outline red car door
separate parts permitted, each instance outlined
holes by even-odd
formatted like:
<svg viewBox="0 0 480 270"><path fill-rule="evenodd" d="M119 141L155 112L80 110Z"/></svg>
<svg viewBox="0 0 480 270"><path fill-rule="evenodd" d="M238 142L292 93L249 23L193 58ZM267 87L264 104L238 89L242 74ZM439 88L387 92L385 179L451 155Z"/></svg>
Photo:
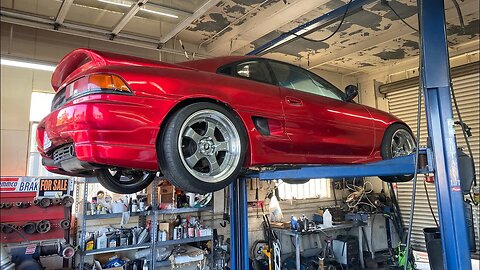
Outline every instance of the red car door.
<svg viewBox="0 0 480 270"><path fill-rule="evenodd" d="M295 66L273 61L268 61L280 87L285 117L285 129L292 142L291 152L305 155L308 163L347 163L360 162L368 157L372 153L375 143L374 124L369 112L364 106L351 102L344 102L343 93L329 83L314 74Z"/></svg>

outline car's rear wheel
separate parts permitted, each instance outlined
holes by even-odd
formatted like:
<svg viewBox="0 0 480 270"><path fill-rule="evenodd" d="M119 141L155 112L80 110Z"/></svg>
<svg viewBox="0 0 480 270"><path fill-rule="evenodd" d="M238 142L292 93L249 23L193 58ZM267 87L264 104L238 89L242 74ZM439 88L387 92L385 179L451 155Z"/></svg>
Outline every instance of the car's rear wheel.
<svg viewBox="0 0 480 270"><path fill-rule="evenodd" d="M402 124L397 123L390 126L386 131L382 142L381 151L381 155L383 159L390 159L399 157L409 155L413 153L416 147L416 143L414 138L409 128ZM388 182L406 182L412 180L413 175L401 175L397 176L384 176L380 177L383 181Z"/></svg>
<svg viewBox="0 0 480 270"><path fill-rule="evenodd" d="M144 189L152 182L155 176L155 173L148 172L135 170L108 169L107 169L97 169L95 173L100 184L107 189L113 192L121 194L128 194L135 193Z"/></svg>
<svg viewBox="0 0 480 270"><path fill-rule="evenodd" d="M244 162L247 145L247 135L242 122L239 117L229 110L219 105L206 102L199 102L181 108L170 117L163 128L161 136L157 143L160 170L170 182L181 189L189 192L204 193L212 192L223 188L237 178Z"/></svg>

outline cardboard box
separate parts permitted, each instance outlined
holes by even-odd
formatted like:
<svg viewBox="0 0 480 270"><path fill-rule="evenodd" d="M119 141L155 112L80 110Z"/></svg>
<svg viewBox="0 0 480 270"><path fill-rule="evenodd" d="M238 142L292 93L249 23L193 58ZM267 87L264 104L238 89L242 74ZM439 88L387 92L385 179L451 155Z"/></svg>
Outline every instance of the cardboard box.
<svg viewBox="0 0 480 270"><path fill-rule="evenodd" d="M174 186L170 185L164 185L160 186L160 192L161 196L163 194L171 194L175 192L175 190Z"/></svg>
<svg viewBox="0 0 480 270"><path fill-rule="evenodd" d="M174 201L174 193L166 193L168 194L163 194L159 195L159 200L161 204L168 203L173 203Z"/></svg>

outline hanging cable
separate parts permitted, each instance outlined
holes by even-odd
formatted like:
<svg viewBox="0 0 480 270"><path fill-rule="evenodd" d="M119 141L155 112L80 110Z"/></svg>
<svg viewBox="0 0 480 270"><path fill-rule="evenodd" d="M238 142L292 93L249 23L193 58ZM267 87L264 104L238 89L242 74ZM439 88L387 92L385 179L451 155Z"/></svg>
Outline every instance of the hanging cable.
<svg viewBox="0 0 480 270"><path fill-rule="evenodd" d="M453 85L453 83L451 80L450 85L450 90L454 105L462 132L467 148L469 154L472 160L473 180L473 186L477 186L475 165L473 153L468 137L469 137L467 133L466 127L462 119L461 112L460 112L456 97L455 92ZM479 204L472 199L471 189L469 192L471 198L474 205L478 205Z"/></svg>
<svg viewBox="0 0 480 270"><path fill-rule="evenodd" d="M417 182L418 170L417 172L418 164L420 137L421 119L422 91L424 87L423 81L423 77L424 71L422 47L423 40L420 37L419 43L420 47L419 54L419 84L417 104L417 121L416 140L415 163L415 172L414 174L412 191L410 213L408 226L407 237L407 241L405 251L405 261L404 270L408 270L409 263L409 259L411 244L411 239L415 206ZM419 4L418 10L423 11L423 1L417 1ZM422 14L419 14L419 20L422 18ZM419 27L422 24L419 22Z"/></svg>
<svg viewBox="0 0 480 270"><path fill-rule="evenodd" d="M459 19L460 24L463 29L465 29L465 26L463 17L462 12L457 0L452 0L453 3L456 9Z"/></svg>
<svg viewBox="0 0 480 270"><path fill-rule="evenodd" d="M435 215L432 207L430 198L427 187L425 179L423 182L427 200L429 207L431 213L435 223L438 229L439 225L439 224Z"/></svg>
<svg viewBox="0 0 480 270"><path fill-rule="evenodd" d="M329 39L335 35L338 32L342 25L347 15L351 4L353 0L351 0L347 3L346 8L346 9L337 27L335 30L333 30L335 31L325 38L319 40L313 39L308 38L303 35L298 35L294 33L285 33L288 34L286 35L291 34L299 38L306 40L310 42L323 42Z"/></svg>
<svg viewBox="0 0 480 270"><path fill-rule="evenodd" d="M413 30L413 31L418 32L418 29L415 28L407 22L406 23L405 19L400 16L394 8L390 5L389 1L385 0L382 0L382 4L386 5L403 23Z"/></svg>
<svg viewBox="0 0 480 270"><path fill-rule="evenodd" d="M418 164L419 150L420 138L421 108L421 104L423 84L422 83L422 87L419 87L418 95L417 120L416 142L415 159L415 171L413 179L412 195L411 200L411 204L409 220L407 235L407 240L404 270L408 270L409 261L409 257L411 242L411 238L413 223L415 204L417 184L417 180L418 172L417 173Z"/></svg>

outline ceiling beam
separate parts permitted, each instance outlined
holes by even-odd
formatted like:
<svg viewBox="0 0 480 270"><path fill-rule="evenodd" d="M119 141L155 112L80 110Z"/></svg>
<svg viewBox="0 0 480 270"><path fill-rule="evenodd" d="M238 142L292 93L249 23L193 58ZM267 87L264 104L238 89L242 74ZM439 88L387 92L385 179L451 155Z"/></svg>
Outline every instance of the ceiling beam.
<svg viewBox="0 0 480 270"><path fill-rule="evenodd" d="M260 11L253 17L241 24L236 26L231 30L218 38L214 41L207 45L206 50L209 54L218 55L227 55L240 49L261 37L301 17L328 2L328 0L303 0L292 2L286 5L282 0Z"/></svg>
<svg viewBox="0 0 480 270"><path fill-rule="evenodd" d="M135 3L133 3L129 10L128 10L116 24L111 32L111 37L109 38L113 39L126 25L136 14L140 9L148 0L139 0Z"/></svg>
<svg viewBox="0 0 480 270"><path fill-rule="evenodd" d="M55 28L57 28L61 25L62 25L70 8L73 3L73 0L63 0L63 1L60 7L54 20L55 21L54 26L55 24Z"/></svg>
<svg viewBox="0 0 480 270"><path fill-rule="evenodd" d="M60 28L57 30L52 29L51 26L55 20L18 12L8 9L0 9L0 21L12 24L24 26L38 29L63 33L81 37L104 41L111 42L122 45L164 52L166 53L178 55L185 55L184 51L168 48L158 48L158 44L156 39L151 39L144 37L133 35L120 33L114 40L107 40L108 31L98 28L75 24L76 23L64 23L65 27ZM212 56L196 53L195 58L208 58Z"/></svg>
<svg viewBox="0 0 480 270"><path fill-rule="evenodd" d="M214 6L218 4L221 0L209 0L206 2L192 14L180 23L175 26L172 30L164 35L160 38L159 43L161 45L165 44L168 41L187 27L192 23L203 15Z"/></svg>

